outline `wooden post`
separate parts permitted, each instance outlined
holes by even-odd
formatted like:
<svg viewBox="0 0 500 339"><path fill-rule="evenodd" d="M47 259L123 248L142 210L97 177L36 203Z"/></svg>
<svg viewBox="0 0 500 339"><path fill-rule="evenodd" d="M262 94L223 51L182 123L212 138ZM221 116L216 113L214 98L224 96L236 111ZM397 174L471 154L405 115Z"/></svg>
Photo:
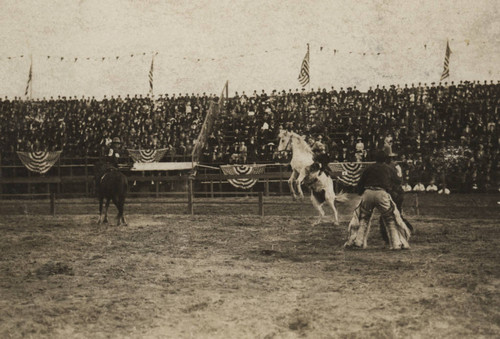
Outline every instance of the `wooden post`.
<svg viewBox="0 0 500 339"><path fill-rule="evenodd" d="M258 198L259 210L259 214L262 218L264 215L264 211L263 196L263 192L259 192Z"/></svg>
<svg viewBox="0 0 500 339"><path fill-rule="evenodd" d="M55 193L50 193L50 212L52 216L55 216Z"/></svg>
<svg viewBox="0 0 500 339"><path fill-rule="evenodd" d="M0 178L2 178L2 158L0 153ZM2 194L3 192L3 188L1 182L0 184L0 199L2 199L1 193Z"/></svg>
<svg viewBox="0 0 500 339"><path fill-rule="evenodd" d="M419 207L418 192L416 192L415 195L415 211L417 216L421 215L420 214L419 211Z"/></svg>
<svg viewBox="0 0 500 339"><path fill-rule="evenodd" d="M265 190L265 196L269 196L269 179L266 178L264 186Z"/></svg>
<svg viewBox="0 0 500 339"><path fill-rule="evenodd" d="M222 194L223 189L222 188L222 174L220 172L222 171L219 171L219 197L220 197L224 196Z"/></svg>
<svg viewBox="0 0 500 339"><path fill-rule="evenodd" d="M283 177L282 166L279 166L280 172L279 188L279 190L280 196L283 192L283 188L282 185Z"/></svg>
<svg viewBox="0 0 500 339"><path fill-rule="evenodd" d="M30 194L32 194L32 190L31 179L30 181L29 179L28 186L28 194L32 195ZM28 170L28 178L30 179L31 177L31 172L32 171Z"/></svg>
<svg viewBox="0 0 500 339"><path fill-rule="evenodd" d="M85 192L88 197L89 193L89 188L88 171L88 163L87 154L85 154L84 161L85 161L85 165L84 169L85 173Z"/></svg>
<svg viewBox="0 0 500 339"><path fill-rule="evenodd" d="M189 177L188 184L188 214L194 215L194 203L193 184L193 180L190 178Z"/></svg>
<svg viewBox="0 0 500 339"><path fill-rule="evenodd" d="M58 162L58 174L60 180L61 177L61 157L59 157ZM57 184L57 193L60 193L61 191L61 179Z"/></svg>
<svg viewBox="0 0 500 339"><path fill-rule="evenodd" d="M210 194L211 198L214 198L214 187L213 182L214 181L210 180Z"/></svg>

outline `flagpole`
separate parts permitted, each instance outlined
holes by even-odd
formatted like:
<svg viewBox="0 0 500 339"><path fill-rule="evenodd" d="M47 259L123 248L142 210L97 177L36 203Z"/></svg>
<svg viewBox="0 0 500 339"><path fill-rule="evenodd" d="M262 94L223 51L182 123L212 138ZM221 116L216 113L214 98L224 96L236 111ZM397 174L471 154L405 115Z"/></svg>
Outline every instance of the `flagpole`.
<svg viewBox="0 0 500 339"><path fill-rule="evenodd" d="M311 44L307 43L307 51L308 57L309 61L308 59L309 71L309 83L308 81L309 88L309 92L311 92L311 68L310 64L311 66L310 59L310 45Z"/></svg>
<svg viewBox="0 0 500 339"><path fill-rule="evenodd" d="M154 91L154 82L153 84L154 78L154 73L153 75L154 69L154 60L155 54L153 51L152 55L152 59L149 74L149 83L150 87L149 92L151 96L151 99L153 99Z"/></svg>
<svg viewBox="0 0 500 339"><path fill-rule="evenodd" d="M31 77L30 90L30 100L32 100L32 96L33 82L33 70L32 72L33 58L31 53L30 56L31 63L30 68Z"/></svg>

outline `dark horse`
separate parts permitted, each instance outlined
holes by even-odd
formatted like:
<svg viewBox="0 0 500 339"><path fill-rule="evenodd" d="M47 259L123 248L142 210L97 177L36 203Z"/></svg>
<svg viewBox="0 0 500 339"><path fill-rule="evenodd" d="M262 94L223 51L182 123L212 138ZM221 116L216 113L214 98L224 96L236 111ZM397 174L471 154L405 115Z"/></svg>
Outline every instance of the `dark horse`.
<svg viewBox="0 0 500 339"><path fill-rule="evenodd" d="M100 161L94 165L95 175L96 192L99 198L99 219L98 223L107 223L107 213L110 202L111 199L118 209L117 224L119 226L122 221L125 226L126 222L124 216L124 208L125 200L128 189L128 182L126 176L122 173L114 166L103 161ZM102 214L103 200L106 199L104 218Z"/></svg>

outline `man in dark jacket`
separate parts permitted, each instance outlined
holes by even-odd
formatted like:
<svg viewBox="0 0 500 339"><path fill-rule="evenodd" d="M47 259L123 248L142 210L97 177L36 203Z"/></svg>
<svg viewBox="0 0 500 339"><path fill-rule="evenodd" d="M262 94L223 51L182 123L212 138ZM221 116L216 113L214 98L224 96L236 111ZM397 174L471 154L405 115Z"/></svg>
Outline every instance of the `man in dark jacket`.
<svg viewBox="0 0 500 339"><path fill-rule="evenodd" d="M400 181L399 183L394 185L388 192L389 193L399 212L403 221L411 232L413 232L413 227L410 222L403 217L403 212L402 212L404 197L404 192ZM402 172L401 168L395 160L396 154L392 152L392 148L384 145L384 151L386 155L386 162L390 167L394 168L400 180L402 180ZM384 241L388 244L389 240L387 233L387 226L384 217L380 216L379 222L380 230L381 235Z"/></svg>
<svg viewBox="0 0 500 339"><path fill-rule="evenodd" d="M345 245L347 247L352 247L367 248L367 240L370 228L370 221L374 207L379 210L384 220L386 226L390 249L394 249L409 248L408 240L411 233L401 220L399 212L389 193L396 186L401 185L401 181L394 168L385 163L387 157L384 151L380 149L375 156L376 163L368 167L362 174L358 186L358 193L362 196L360 204L356 210L349 226L349 238Z"/></svg>

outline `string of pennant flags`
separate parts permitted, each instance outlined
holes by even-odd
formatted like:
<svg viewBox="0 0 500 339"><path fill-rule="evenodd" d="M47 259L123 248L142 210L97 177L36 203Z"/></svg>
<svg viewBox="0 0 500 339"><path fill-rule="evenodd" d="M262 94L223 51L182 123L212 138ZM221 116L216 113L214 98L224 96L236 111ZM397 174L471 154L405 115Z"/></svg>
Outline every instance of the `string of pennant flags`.
<svg viewBox="0 0 500 339"><path fill-rule="evenodd" d="M35 55L36 57L63 62L99 61L117 61L134 58L160 54L156 51L152 52L131 52L123 55L107 56L75 56L41 55ZM248 57L265 54L284 51L292 49L296 50L304 48L300 46L294 46L290 48L280 48L266 49L255 52L242 54L240 53L216 57L199 57L185 56L181 57L177 54L168 54L162 53L165 57L176 58L196 62L215 61ZM393 53L382 51L367 51L345 50L324 45L318 44L311 51L322 53L328 53L334 56L343 55L378 56ZM0 60L12 60L24 58L30 58L30 55L24 55L0 56ZM425 43L415 47L409 47L408 50L426 50L430 47L431 43ZM457 41L450 39L454 44L463 43L468 46L472 43L469 39ZM475 44L485 44L491 42L483 41L474 41Z"/></svg>
<svg viewBox="0 0 500 339"><path fill-rule="evenodd" d="M44 58L48 60L63 61L73 62L84 61L110 61L123 59L130 58L134 58L154 55L158 55L160 52L141 52L139 53L131 53L126 55L116 56L89 57L71 56L65 56L43 55L21 55L4 57L0 57L0 59L14 60L24 58L29 58L34 56L40 58Z"/></svg>
<svg viewBox="0 0 500 339"><path fill-rule="evenodd" d="M307 47L307 52L301 64L298 80L302 87L306 86L310 83L309 60L310 49L310 45L308 42ZM450 56L452 52L449 45L449 39L447 42L443 71L441 77L441 81L449 77L450 67L449 69ZM151 59L151 64L150 69L148 74L149 86L149 93L153 96L154 82L154 62L155 56L159 54L158 52L152 52ZM27 85L26 84L25 96L32 97L32 81L33 58L31 54L30 58L31 60L31 64L29 69ZM78 57L74 57L74 62L78 62ZM144 51L141 55L145 56L148 54ZM320 51L323 51L324 47L320 46ZM334 54L336 54L338 50L333 49ZM115 59L118 60L121 56L116 56ZM63 61L65 57L60 57L60 60ZM103 62L107 57L102 57ZM130 54L130 57L134 57L134 54ZM276 49L272 51L277 51L280 49ZM50 55L46 57L50 59ZM22 54L21 57L25 57ZM380 52L376 54L381 54Z"/></svg>

